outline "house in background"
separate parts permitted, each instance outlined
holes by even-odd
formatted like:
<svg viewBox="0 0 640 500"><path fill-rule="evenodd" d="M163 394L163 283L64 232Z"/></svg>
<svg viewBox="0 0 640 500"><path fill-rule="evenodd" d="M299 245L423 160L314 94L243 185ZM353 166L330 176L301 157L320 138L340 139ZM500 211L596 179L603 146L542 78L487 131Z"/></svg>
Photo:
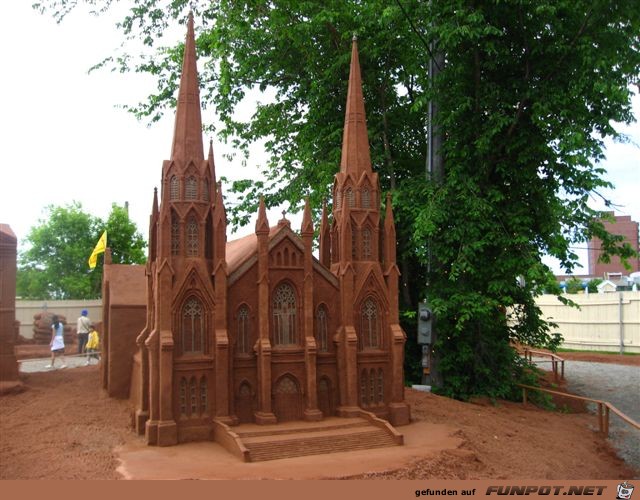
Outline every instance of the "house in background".
<svg viewBox="0 0 640 500"><path fill-rule="evenodd" d="M610 263L597 262L602 252L602 244L601 240L597 238L593 238L589 243L588 257L589 267L589 276L604 278L607 273L619 273L622 275L640 271L640 257L628 259L628 263L632 268L627 270L617 256L612 256ZM639 240L639 223L631 220L631 216L614 216L613 212L608 212L614 219L614 221L603 220L604 227L609 233L624 236L626 241L638 252L640 251Z"/></svg>

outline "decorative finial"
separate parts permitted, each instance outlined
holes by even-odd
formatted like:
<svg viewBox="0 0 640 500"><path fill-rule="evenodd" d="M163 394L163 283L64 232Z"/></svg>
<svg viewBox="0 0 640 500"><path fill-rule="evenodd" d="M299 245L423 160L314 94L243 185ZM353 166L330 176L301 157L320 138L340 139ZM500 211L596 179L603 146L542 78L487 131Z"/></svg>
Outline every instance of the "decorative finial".
<svg viewBox="0 0 640 500"><path fill-rule="evenodd" d="M286 210L284 210L280 213L282 213L282 219L278 221L278 226L280 227L285 226L290 227L290 222L286 217Z"/></svg>

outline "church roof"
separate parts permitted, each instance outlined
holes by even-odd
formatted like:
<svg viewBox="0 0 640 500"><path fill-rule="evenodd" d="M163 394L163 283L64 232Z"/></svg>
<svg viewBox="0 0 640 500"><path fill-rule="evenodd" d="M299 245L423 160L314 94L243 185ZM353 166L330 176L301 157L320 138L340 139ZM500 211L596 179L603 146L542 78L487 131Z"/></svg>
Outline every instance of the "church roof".
<svg viewBox="0 0 640 500"><path fill-rule="evenodd" d="M253 262L257 262L258 237L255 233L238 239L226 242L226 250L227 270L231 279L230 284L234 281L253 265ZM269 244L269 248L288 236L285 234L280 234L286 232L297 243L301 251L304 251L302 244L302 239L295 232L291 230L290 225L281 223L282 219L279 224L269 228L268 238ZM313 265L314 269L324 276L328 282L337 287L338 285L337 278L314 257L313 258ZM230 276L238 270L235 277Z"/></svg>
<svg viewBox="0 0 640 500"><path fill-rule="evenodd" d="M228 241L226 245L226 256L229 275L235 270L257 251L257 235L253 233L235 240ZM282 226L276 226L269 228L269 241L282 229Z"/></svg>

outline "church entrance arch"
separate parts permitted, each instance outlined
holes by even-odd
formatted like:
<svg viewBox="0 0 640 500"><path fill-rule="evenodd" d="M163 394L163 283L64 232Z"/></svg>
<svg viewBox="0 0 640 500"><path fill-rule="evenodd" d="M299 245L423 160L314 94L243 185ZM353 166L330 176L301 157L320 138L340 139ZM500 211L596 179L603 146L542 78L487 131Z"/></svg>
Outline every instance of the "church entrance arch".
<svg viewBox="0 0 640 500"><path fill-rule="evenodd" d="M335 411L334 396L331 381L326 377L322 377L319 381L317 386L318 402L318 407L320 411L322 411L324 417L333 416Z"/></svg>
<svg viewBox="0 0 640 500"><path fill-rule="evenodd" d="M246 381L244 381L239 388L236 400L236 413L240 423L252 423L254 411L256 410L255 395L250 384Z"/></svg>
<svg viewBox="0 0 640 500"><path fill-rule="evenodd" d="M303 399L299 384L296 378L289 374L287 374L278 379L274 386L273 395L273 410L278 422L292 421L302 419L303 415Z"/></svg>

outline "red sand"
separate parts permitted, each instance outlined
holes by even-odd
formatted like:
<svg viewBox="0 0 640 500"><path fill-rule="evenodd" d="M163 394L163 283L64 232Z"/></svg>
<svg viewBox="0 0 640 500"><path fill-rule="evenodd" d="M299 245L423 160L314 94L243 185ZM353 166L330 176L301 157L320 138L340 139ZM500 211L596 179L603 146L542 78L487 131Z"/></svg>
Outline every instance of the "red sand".
<svg viewBox="0 0 640 500"><path fill-rule="evenodd" d="M167 448L147 447L131 430L129 402L108 398L100 389L98 366L89 367L30 374L22 380L27 388L23 393L3 395L0 399L0 479L19 479L214 478L218 479L281 478L498 479L623 479L639 475L617 458L604 438L592 431L596 424L594 415L554 413L514 403L502 402L495 406L487 403L465 403L407 389L407 400L411 404L414 423L397 429L405 435L406 446L247 464L243 464L215 443L196 443Z"/></svg>

